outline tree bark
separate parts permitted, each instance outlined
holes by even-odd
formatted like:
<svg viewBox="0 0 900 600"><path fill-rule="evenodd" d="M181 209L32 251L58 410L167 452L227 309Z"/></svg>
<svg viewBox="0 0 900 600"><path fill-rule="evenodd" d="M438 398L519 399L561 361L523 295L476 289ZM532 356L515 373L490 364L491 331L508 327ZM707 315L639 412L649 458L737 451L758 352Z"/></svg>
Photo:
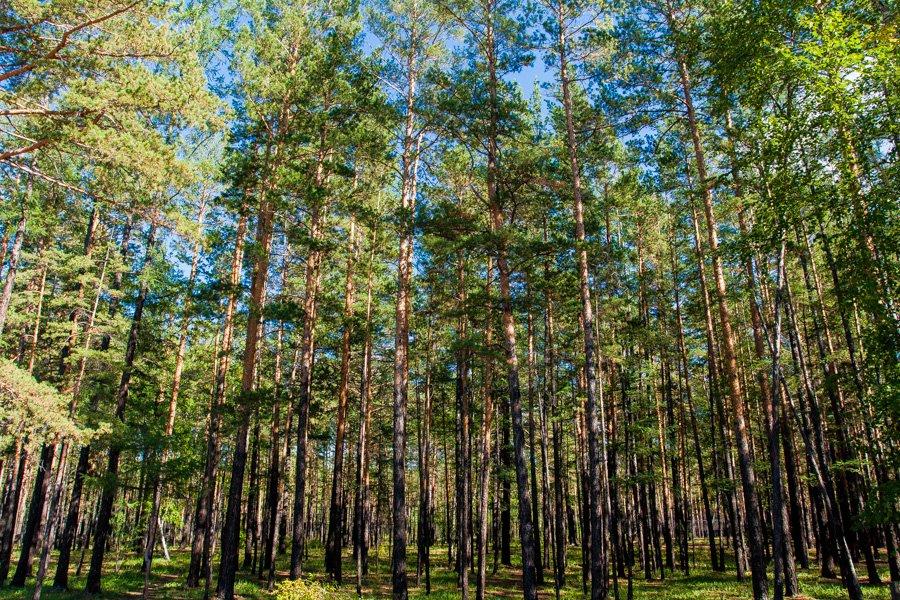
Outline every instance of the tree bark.
<svg viewBox="0 0 900 600"><path fill-rule="evenodd" d="M305 276L304 319L300 344L300 355L299 376L297 386L298 395L297 410L298 415L297 434L297 449L295 471L295 483L293 507L293 521L291 535L290 577L295 580L301 576L305 537L304 524L306 501L307 434L315 349L315 331L316 327L321 264L324 251L315 245L310 251L307 260ZM325 208L316 203L311 209L310 220L310 236L314 243L321 239ZM325 180L323 162L325 153L320 153L316 178L319 185L323 185Z"/></svg>
<svg viewBox="0 0 900 600"><path fill-rule="evenodd" d="M485 333L485 348L487 353L483 377L483 412L479 451L480 463L478 482L479 492L477 514L478 530L476 544L477 553L476 568L476 600L484 600L486 592L488 530L488 513L490 482L491 454L491 435L494 414L493 391L493 374L494 366L491 354L493 347L493 325L494 319L492 299L493 276L494 270L492 257L488 257L485 288L486 304Z"/></svg>
<svg viewBox="0 0 900 600"><path fill-rule="evenodd" d="M221 346L217 355L213 397L211 403L207 431L206 462L201 482L194 522L190 563L186 583L188 588L198 587L202 574L208 586L211 578L210 570L213 528L213 518L217 485L216 475L219 469L221 441L220 430L224 403L233 342L234 318L240 294L240 285L247 225L247 209L245 205L240 210L235 235L235 242L228 283L228 300L223 318Z"/></svg>
<svg viewBox="0 0 900 600"><path fill-rule="evenodd" d="M168 461L170 450L169 441L173 433L183 370L192 312L192 300L202 244L203 226L206 210L206 196L200 200L197 216L197 237L193 245L191 265L185 293L178 344L164 432L164 444L159 465L152 484L152 501L145 539L143 572L145 573L143 595L146 597L151 569L162 497L161 472Z"/></svg>
<svg viewBox="0 0 900 600"><path fill-rule="evenodd" d="M339 586L342 582L342 567L341 552L343 536L344 505L343 462L347 410L349 395L349 376L353 310L355 294L354 269L358 254L355 220L351 217L349 236L350 250L347 260L345 280L344 307L343 315L344 321L341 345L340 381L338 387L338 406L329 517L325 551L325 569L334 579Z"/></svg>
<svg viewBox="0 0 900 600"><path fill-rule="evenodd" d="M355 523L356 588L357 596L361 597L363 577L367 570L368 534L368 520L367 515L369 508L368 432L370 419L371 372L372 352L372 314L374 257L378 243L378 229L373 229L367 276L366 314L360 383L360 402L359 409L360 429L357 441L357 461L356 480L357 488L354 513Z"/></svg>
<svg viewBox="0 0 900 600"><path fill-rule="evenodd" d="M267 190L263 190L257 222L255 262L251 282L248 317L242 366L241 395L236 404L238 425L233 452L231 476L227 499L227 506L222 528L221 555L216 595L223 600L232 600L238 561L240 517L248 444L248 438L252 404L250 396L254 389L256 365L262 329L262 315L269 264L274 214L274 203L267 195Z"/></svg>
<svg viewBox="0 0 900 600"><path fill-rule="evenodd" d="M759 518L759 503L756 488L756 478L751 456L746 414L738 369L734 333L732 327L730 310L728 306L726 284L718 242L717 223L714 213L712 191L707 174L706 163L692 97L690 80L685 59L679 55L677 59L682 92L688 118L688 125L693 147L706 221L708 240L712 262L715 291L722 333L723 360L731 403L735 441L737 448L746 513L745 518L747 539L749 544L751 573L755 600L765 600L768 596L768 584L766 579L763 534ZM670 23L672 18L669 12Z"/></svg>
<svg viewBox="0 0 900 600"><path fill-rule="evenodd" d="M99 594L101 590L101 576L107 541L111 532L110 520L118 485L118 474L122 448L112 441L107 458L106 480L102 490L94 535L94 544L86 584L86 594ZM144 307L149 291L148 283L144 280L141 284L138 296L135 303L130 330L126 346L123 369L116 397L115 418L124 424L126 407L130 389L130 385L137 349L138 335L141 327ZM156 226L155 215L151 220L141 274L145 273L152 260L155 244Z"/></svg>
<svg viewBox="0 0 900 600"><path fill-rule="evenodd" d="M25 237L28 212L27 206L30 201L31 191L31 181L29 180L26 196L22 203L21 214L19 218L12 248L10 252L9 265L6 272L6 276L2 292L0 292L0 336L3 332L21 255L21 251ZM0 263L0 269L2 269L2 263Z"/></svg>

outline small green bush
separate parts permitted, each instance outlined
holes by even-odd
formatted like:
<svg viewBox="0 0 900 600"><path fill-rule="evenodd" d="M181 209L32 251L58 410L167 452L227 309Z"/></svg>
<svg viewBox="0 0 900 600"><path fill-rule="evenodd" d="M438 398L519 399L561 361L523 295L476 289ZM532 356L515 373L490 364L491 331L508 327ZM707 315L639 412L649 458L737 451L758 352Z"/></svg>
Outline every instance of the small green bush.
<svg viewBox="0 0 900 600"><path fill-rule="evenodd" d="M351 597L340 592L335 588L330 586L308 581L298 580L286 580L279 583L276 588L276 598L279 600L338 600Z"/></svg>

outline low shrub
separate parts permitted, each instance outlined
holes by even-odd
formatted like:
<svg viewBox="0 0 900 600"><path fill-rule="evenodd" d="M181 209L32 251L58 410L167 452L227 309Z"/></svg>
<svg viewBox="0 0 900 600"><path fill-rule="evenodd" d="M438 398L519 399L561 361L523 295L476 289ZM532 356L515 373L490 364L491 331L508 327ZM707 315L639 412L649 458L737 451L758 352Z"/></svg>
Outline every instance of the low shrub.
<svg viewBox="0 0 900 600"><path fill-rule="evenodd" d="M276 588L276 596L277 600L341 600L348 599L352 597L339 591L334 587L310 581L305 581L301 579L295 580L286 580L279 583Z"/></svg>

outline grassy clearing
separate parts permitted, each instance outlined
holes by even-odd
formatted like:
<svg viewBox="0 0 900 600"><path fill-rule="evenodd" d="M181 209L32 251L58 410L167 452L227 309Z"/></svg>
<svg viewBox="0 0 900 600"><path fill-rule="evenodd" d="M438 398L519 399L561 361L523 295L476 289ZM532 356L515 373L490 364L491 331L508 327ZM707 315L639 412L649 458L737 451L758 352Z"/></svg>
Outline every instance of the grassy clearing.
<svg viewBox="0 0 900 600"><path fill-rule="evenodd" d="M639 600L743 600L751 597L750 581L737 582L733 572L713 573L704 561L705 555L699 547L691 564L691 575L668 574L665 580L645 581L639 578L633 581L634 599ZM150 587L150 596L155 599L186 600L199 600L203 598L203 589L188 590L184 586L184 575L187 571L189 556L186 551L174 551L170 561L156 559ZM139 598L143 585L143 577L139 570L141 558L135 554L110 559L103 577L103 598ZM432 594L426 597L423 575L421 585L416 585L414 548L410 556L410 599L448 600L458 598L454 573L448 568L446 549L432 548ZM390 571L386 546L371 552L370 574L363 589L364 598L384 598L390 596ZM799 573L802 599L835 600L847 597L839 581L819 579L817 568ZM501 567L488 577L488 596L492 598L518 598L520 571L517 567ZM584 599L581 584L580 551L573 547L570 551L567 573L567 585L560 593L561 600ZM266 590L266 583L242 572L235 589L238 595L248 600L275 599L275 594ZM46 588L42 597L48 600L83 598L86 568L81 575L71 577L71 592L62 592ZM345 583L340 593L331 592L324 596L336 600L355 597L355 566L348 555L345 561ZM305 565L308 580L323 583L322 550L318 547L311 550L311 556ZM0 587L0 600L27 599L32 598L32 585L25 588ZM864 598L874 600L888 600L890 596L887 585L874 586L864 585ZM551 599L556 596L550 579L541 589L541 597ZM287 556L279 559L279 580L287 577ZM626 598L626 581L619 580L619 588L621 600ZM889 579L885 566L881 577Z"/></svg>

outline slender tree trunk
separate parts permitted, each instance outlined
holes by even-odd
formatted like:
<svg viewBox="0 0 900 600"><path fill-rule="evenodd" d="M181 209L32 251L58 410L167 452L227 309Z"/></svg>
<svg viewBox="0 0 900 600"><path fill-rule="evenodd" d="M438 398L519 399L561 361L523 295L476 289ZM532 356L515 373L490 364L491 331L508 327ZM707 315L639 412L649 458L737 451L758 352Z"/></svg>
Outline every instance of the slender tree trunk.
<svg viewBox="0 0 900 600"><path fill-rule="evenodd" d="M783 500L779 440L780 427L778 410L780 402L781 385L774 385L772 396L763 397L766 402L766 415L768 435L768 445L771 474L771 504L773 537L772 539L774 571L774 600L781 600L784 596L786 563L785 546L785 523L783 519ZM782 238L778 261L777 272L778 282L774 307L774 323L771 373L772 381L778 382L780 378L781 324L781 308L784 291L784 278L786 243Z"/></svg>
<svg viewBox="0 0 900 600"><path fill-rule="evenodd" d="M101 574L108 539L111 532L110 520L118 485L117 479L122 448L113 443L107 455L106 483L102 490L94 536L94 543L86 585L86 592L90 594L99 594L101 590ZM138 336L142 321L144 307L149 290L146 279L141 285L139 293L135 303L131 326L127 342L122 374L117 392L115 414L116 419L124 423L125 411L130 389L130 385L137 348ZM146 246L144 263L140 273L145 273L151 261L155 246L156 224L154 216L151 220Z"/></svg>
<svg viewBox="0 0 900 600"><path fill-rule="evenodd" d="M600 455L600 433L596 402L596 367L593 312L591 302L589 273L581 182L581 178L570 85L564 23L564 6L561 2L558 6L560 79L566 128L566 145L572 176L573 208L577 249L584 348L584 364L586 383L586 415L588 455L588 500L587 505L590 509L589 521L591 534L590 547L591 600L604 600L608 594L606 544L602 515L600 469L607 457Z"/></svg>
<svg viewBox="0 0 900 600"><path fill-rule="evenodd" d="M347 261L345 280L344 309L343 315L344 319L341 347L340 381L338 387L338 406L329 516L325 553L325 568L338 584L342 584L342 567L341 552L343 536L344 503L343 466L344 443L349 392L349 378L353 309L355 294L354 269L358 254L355 220L351 217L349 236L350 250Z"/></svg>
<svg viewBox="0 0 900 600"><path fill-rule="evenodd" d="M220 432L233 340L234 318L240 294L240 284L248 216L246 208L242 206L236 227L235 242L228 284L229 294L223 321L221 346L216 358L214 390L210 409L207 435L206 462L202 478L194 522L190 563L187 578L187 588L199 587L201 573L209 586L213 527L213 517L217 485L216 475L219 469L221 441Z"/></svg>
<svg viewBox="0 0 900 600"><path fill-rule="evenodd" d="M304 524L304 517L306 510L307 439L315 347L315 332L317 316L321 264L324 251L315 246L308 255L305 275L304 320L300 345L300 360L297 410L298 414L295 480L290 568L290 579L297 579L301 576L305 537ZM321 239L325 207L316 204L312 208L310 219L310 236L315 242ZM316 177L320 185L324 184L323 156L321 153Z"/></svg>
<svg viewBox="0 0 900 600"><path fill-rule="evenodd" d="M416 200L420 137L415 132L416 114L414 108L417 80L414 62L415 50L413 46L407 58L407 78L405 127L402 140L400 218L398 258L398 282L395 318L395 342L393 392L393 419L392 462L393 468L392 547L391 571L393 596L394 600L405 600L408 596L406 566L407 543L406 534L407 523L406 506L406 424L408 396L409 363L409 317L411 301L411 286L415 204ZM410 37L417 38L413 30Z"/></svg>
<svg viewBox="0 0 900 600"><path fill-rule="evenodd" d="M531 473L532 520L534 531L534 543L536 581L539 585L544 583L543 568L543 558L541 548L541 539L539 505L538 500L539 494L537 481L538 477L538 472L536 464L535 413L537 403L536 399L535 384L534 327L529 303L527 318L527 349L526 362L527 392L529 400L529 457Z"/></svg>
<svg viewBox="0 0 900 600"><path fill-rule="evenodd" d="M706 169L706 161L700 136L699 127L694 109L689 76L685 60L680 55L677 59L682 90L688 117L688 122L694 153L706 220L708 239L713 269L713 276L722 332L723 362L732 407L735 442L737 447L746 514L745 518L747 538L749 543L751 572L755 600L765 600L768 596L768 584L766 579L763 534L759 518L759 503L756 488L756 478L751 456L744 402L738 370L735 340L727 298L726 283L719 248L716 218L714 214L712 193Z"/></svg>
<svg viewBox="0 0 900 600"><path fill-rule="evenodd" d="M260 434L259 411L255 409L253 417L254 425L252 435L252 441L250 445L250 471L248 479L248 492L245 522L245 532L244 555L241 568L252 572L256 570L256 560L258 552L259 530L259 457Z"/></svg>
<svg viewBox="0 0 900 600"><path fill-rule="evenodd" d="M522 413L516 336L510 289L510 275L505 246L502 242L497 249L496 259L499 276L505 351L508 371L509 398L513 435L514 458L519 505L519 529L522 550L523 580L523 593L525 600L536 600L536 582L531 501L525 455L525 438ZM503 219L500 209L495 200L491 208L491 216L494 229L502 235Z"/></svg>
<svg viewBox="0 0 900 600"><path fill-rule="evenodd" d="M356 536L355 540L356 572L356 590L358 598L362 596L362 580L367 568L368 536L368 521L367 514L369 509L368 468L369 459L368 450L368 433L370 417L372 342L372 312L374 259L378 242L377 228L372 237L367 276L366 307L366 314L360 385L360 396L359 415L360 429L357 441L357 463L356 480L357 488L354 515Z"/></svg>
<svg viewBox="0 0 900 600"><path fill-rule="evenodd" d="M251 404L248 397L254 388L256 366L262 329L262 315L268 271L273 227L274 207L273 201L267 197L267 190L263 190L257 222L256 241L257 249L250 290L249 309L242 366L241 395L237 402L237 430L233 452L231 478L227 499L227 506L222 528L221 555L216 595L223 600L231 600L234 595L234 585L238 562L240 514L247 456Z"/></svg>
<svg viewBox="0 0 900 600"><path fill-rule="evenodd" d="M554 503L555 577L555 591L558 599L561 589L565 587L566 553L567 538L566 525L566 509L564 499L564 487L565 467L563 461L563 433L557 398L557 388L554 319L549 263L545 262L544 268L545 280L545 322L544 329L545 343L544 356L545 366L545 392L551 415L552 425ZM546 242L546 223L544 237Z"/></svg>
<svg viewBox="0 0 900 600"><path fill-rule="evenodd" d="M28 205L31 195L31 181L29 180L26 196L23 200L22 205L21 214L19 218L12 248L10 252L9 266L6 272L6 276L2 291L0 294L0 335L2 335L14 286L19 263L21 255L21 251L25 236L28 213ZM0 269L2 269L2 263L0 263Z"/></svg>
<svg viewBox="0 0 900 600"><path fill-rule="evenodd" d="M274 373L274 400L272 420L270 431L270 447L269 470L265 503L268 508L264 529L263 559L260 561L259 574L261 578L266 571L269 591L273 588L274 582L277 542L279 535L279 524L283 515L283 499L285 471L283 463L286 457L285 447L289 441L291 414L290 402L287 412L285 431L286 435L282 438L281 406L283 401L288 395L282 387L282 360L284 340L284 322L280 321L277 334ZM281 295L289 294L288 276L291 259L290 247L286 239L284 245L281 278ZM298 359L295 351L290 381L294 381Z"/></svg>
<svg viewBox="0 0 900 600"><path fill-rule="evenodd" d="M152 502L145 540L143 570L145 574L143 596L146 598L152 562L162 497L161 472L167 463L170 451L169 441L174 431L175 418L180 391L190 324L192 316L192 299L202 244L203 226L206 210L206 196L201 199L197 217L197 238L194 243L190 270L182 313L178 347L176 353L176 359L164 433L164 445L158 471L154 476L152 486Z"/></svg>
<svg viewBox="0 0 900 600"><path fill-rule="evenodd" d="M511 275L507 257L506 244L503 240L505 224L499 191L499 142L499 86L497 60L497 48L495 39L493 6L487 6L485 44L488 74L489 108L489 123L487 141L487 192L491 225L494 232L500 238L494 249L499 281L504 346L508 372L509 402L512 425L515 469L519 503L519 531L521 543L523 595L525 600L533 600L537 598L531 502L525 453L525 437L523 424L515 322L513 313L510 281Z"/></svg>
<svg viewBox="0 0 900 600"><path fill-rule="evenodd" d="M478 482L479 493L477 515L478 530L476 545L477 552L476 569L476 600L484 600L486 593L487 556L488 534L488 514L491 459L491 434L494 414L493 397L493 376L494 364L490 353L493 346L493 327L494 317L492 307L493 259L488 257L486 276L485 293L487 300L485 326L485 346L488 352L484 366L483 385L484 401L479 453L480 457L480 466Z"/></svg>
<svg viewBox="0 0 900 600"><path fill-rule="evenodd" d="M456 460L456 492L457 550L456 565L458 581L462 600L467 600L469 596L469 582L471 522L469 518L470 490L469 470L471 463L470 438L469 352L464 343L460 343L456 353L456 368L455 395L457 411L456 438L457 453ZM462 342L468 340L466 308L467 297L466 290L466 259L460 252L457 259L457 302L458 318L456 336Z"/></svg>
<svg viewBox="0 0 900 600"><path fill-rule="evenodd" d="M432 387L431 379L432 335L432 325L429 320L426 342L424 397L424 409L420 416L419 450L420 490L419 525L418 537L419 573L424 568L425 578L426 595L430 595L431 591L430 556L430 547L433 542L431 468L431 450Z"/></svg>

